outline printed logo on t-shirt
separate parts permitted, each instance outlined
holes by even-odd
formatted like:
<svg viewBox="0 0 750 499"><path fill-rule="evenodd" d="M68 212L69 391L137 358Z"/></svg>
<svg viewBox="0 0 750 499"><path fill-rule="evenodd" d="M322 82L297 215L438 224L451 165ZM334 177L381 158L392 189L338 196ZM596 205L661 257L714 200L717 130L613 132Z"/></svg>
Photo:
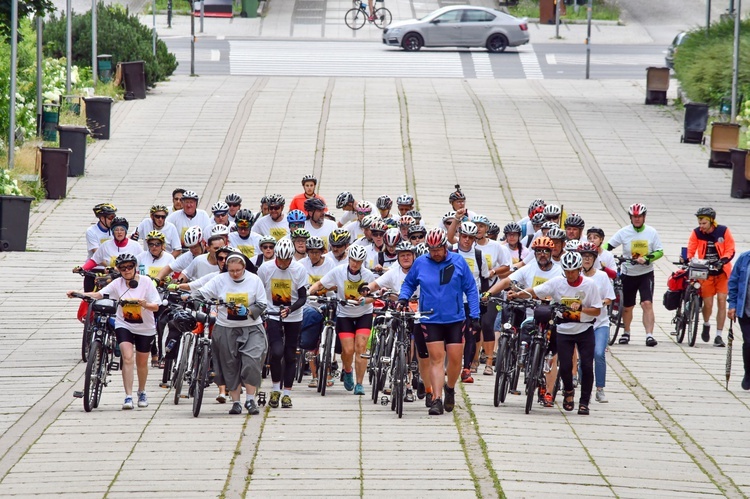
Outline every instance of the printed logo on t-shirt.
<svg viewBox="0 0 750 499"><path fill-rule="evenodd" d="M150 266L149 268L148 266L147 274L152 278L156 278L163 267L158 267Z"/></svg>
<svg viewBox="0 0 750 499"><path fill-rule="evenodd" d="M648 240L636 240L631 242L631 254L633 259L636 259L640 257L645 257L648 253Z"/></svg>
<svg viewBox="0 0 750 499"><path fill-rule="evenodd" d="M270 231L270 235L276 239L277 241L281 239L286 236L288 232L285 228L281 227L277 227L275 228L271 228Z"/></svg>
<svg viewBox="0 0 750 499"><path fill-rule="evenodd" d="M125 322L133 324L143 324L142 309L140 305L136 303L124 303L122 306L123 318Z"/></svg>
<svg viewBox="0 0 750 499"><path fill-rule="evenodd" d="M362 283L358 281L354 282L346 279L345 284L344 294L346 300L359 300L361 295L358 290L359 287Z"/></svg>
<svg viewBox="0 0 750 499"><path fill-rule="evenodd" d="M278 306L290 306L292 302L292 283L290 279L277 279L271 278L271 296L273 305Z"/></svg>
<svg viewBox="0 0 750 499"><path fill-rule="evenodd" d="M186 232L188 229L188 227L183 227L181 230L180 239L183 244L184 244L184 236Z"/></svg>
<svg viewBox="0 0 750 499"><path fill-rule="evenodd" d="M581 316L582 303L580 297L561 297L560 303L566 306L569 310L563 311L563 319L567 322L580 322Z"/></svg>
<svg viewBox="0 0 750 499"><path fill-rule="evenodd" d="M233 304L233 306L227 307L227 320L246 320L248 315L239 315L237 312L237 308L239 305L243 305L247 307L249 303L249 298L248 293L226 293L225 302Z"/></svg>
<svg viewBox="0 0 750 499"><path fill-rule="evenodd" d="M100 238L100 245L109 240L110 238L108 237L104 237L106 238Z"/></svg>
<svg viewBox="0 0 750 499"><path fill-rule="evenodd" d="M116 263L117 255L114 255L110 257L110 260L109 267L115 267L116 265Z"/></svg>
<svg viewBox="0 0 750 499"><path fill-rule="evenodd" d="M308 281L311 286L320 280L323 276L321 275L308 275ZM324 296L329 290L325 288L321 288L321 289L317 294L317 296Z"/></svg>
<svg viewBox="0 0 750 499"><path fill-rule="evenodd" d="M470 258L464 257L464 258L472 273L474 272L475 266L475 262L474 258Z"/></svg>
<svg viewBox="0 0 750 499"><path fill-rule="evenodd" d="M549 279L544 277L536 276L534 276L532 283L532 288L540 285L548 281Z"/></svg>
<svg viewBox="0 0 750 499"><path fill-rule="evenodd" d="M484 266L488 269L492 269L492 256L489 254L484 255L486 266Z"/></svg>
<svg viewBox="0 0 750 499"><path fill-rule="evenodd" d="M251 245L241 245L237 247L243 255L249 258L253 258L255 255L255 247Z"/></svg>

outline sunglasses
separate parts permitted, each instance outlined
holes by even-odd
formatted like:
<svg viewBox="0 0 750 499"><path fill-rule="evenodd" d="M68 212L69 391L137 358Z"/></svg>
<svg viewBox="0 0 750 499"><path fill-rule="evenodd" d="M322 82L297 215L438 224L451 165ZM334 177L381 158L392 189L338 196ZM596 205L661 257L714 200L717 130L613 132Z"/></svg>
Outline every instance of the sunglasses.
<svg viewBox="0 0 750 499"><path fill-rule="evenodd" d="M130 271L135 269L135 265L131 265L123 265L118 267L118 270L121 272L126 271Z"/></svg>
<svg viewBox="0 0 750 499"><path fill-rule="evenodd" d="M162 243L160 242L150 242L146 244L148 244L148 247L158 247L162 246Z"/></svg>
<svg viewBox="0 0 750 499"><path fill-rule="evenodd" d="M247 221L238 221L240 222L236 222L236 227L239 229L249 229L250 227L250 223Z"/></svg>
<svg viewBox="0 0 750 499"><path fill-rule="evenodd" d="M384 232L376 231L371 231L372 236L375 237L383 237L385 233Z"/></svg>
<svg viewBox="0 0 750 499"><path fill-rule="evenodd" d="M166 215L153 215L153 218L162 220L166 218Z"/></svg>
<svg viewBox="0 0 750 499"><path fill-rule="evenodd" d="M538 249L534 250L535 253L546 254L551 254L551 249Z"/></svg>
<svg viewBox="0 0 750 499"><path fill-rule="evenodd" d="M262 245L261 247L261 251L262 250L274 249L274 245Z"/></svg>
<svg viewBox="0 0 750 499"><path fill-rule="evenodd" d="M289 224L290 231L291 230L300 229L304 228L305 224L303 223L291 223L293 224Z"/></svg>
<svg viewBox="0 0 750 499"><path fill-rule="evenodd" d="M283 206L269 206L269 208L268 209L272 211L279 211L283 209Z"/></svg>
<svg viewBox="0 0 750 499"><path fill-rule="evenodd" d="M413 235L409 236L410 241L411 240L419 239L423 239L426 237L423 235Z"/></svg>
<svg viewBox="0 0 750 499"><path fill-rule="evenodd" d="M240 203L228 203L228 206L233 207L237 207L241 206Z"/></svg>
<svg viewBox="0 0 750 499"><path fill-rule="evenodd" d="M226 257L224 256L218 256L216 257L217 261L218 262L222 262L226 260Z"/></svg>

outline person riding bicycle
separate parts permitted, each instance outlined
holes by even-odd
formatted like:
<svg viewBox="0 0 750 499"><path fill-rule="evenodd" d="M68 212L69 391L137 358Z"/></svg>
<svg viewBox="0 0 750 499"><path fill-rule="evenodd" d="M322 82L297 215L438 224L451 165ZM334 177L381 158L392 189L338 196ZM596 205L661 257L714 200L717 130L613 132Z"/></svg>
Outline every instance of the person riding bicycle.
<svg viewBox="0 0 750 499"><path fill-rule="evenodd" d="M506 246L511 255L511 268L508 269L505 274L499 273L499 277L504 277L510 274L512 266L521 262L530 254L529 250L521 241L522 226L514 222L504 225L503 232Z"/></svg>
<svg viewBox="0 0 750 499"><path fill-rule="evenodd" d="M305 203L309 200L316 199L320 201L325 208L326 203L324 198L315 192L318 180L314 175L304 175L301 181L303 189L303 192L294 196L289 206L289 211L295 210L299 210L304 212L308 211L305 207Z"/></svg>
<svg viewBox="0 0 750 499"><path fill-rule="evenodd" d="M352 243L365 235L361 225L364 218L371 215L374 207L367 201L360 201L354 205L354 212L357 218L343 226L343 230L349 231L351 238Z"/></svg>
<svg viewBox="0 0 750 499"><path fill-rule="evenodd" d="M603 248L602 244L604 241L605 234L603 229L591 226L586 232L588 242L594 244L597 249L597 259L594 266L604 271L610 279L615 279L617 276L617 265L613 254L609 251Z"/></svg>
<svg viewBox="0 0 750 499"><path fill-rule="evenodd" d="M572 213L566 217L564 224L566 235L567 240L581 240L583 235L583 231L585 227L585 222L582 217L574 213Z"/></svg>
<svg viewBox="0 0 750 499"><path fill-rule="evenodd" d="M293 257L295 261L299 261L305 258L307 250L306 243L311 236L310 232L303 228L301 229L296 229L292 230L290 236L287 240L291 240L293 247Z"/></svg>
<svg viewBox="0 0 750 499"><path fill-rule="evenodd" d="M117 255L114 265L120 273L119 277L97 292L88 292L83 294L98 300L107 295L112 299L126 301L118 307L115 319L115 332L122 360L121 368L125 397L122 407L123 411L134 408L132 392L135 366L137 373L138 382L137 401L138 407L148 407L148 398L145 390L148 372L148 361L152 343L156 333L154 312L158 311L161 299L151 279L137 274L137 258L128 252ZM67 291L68 298L72 297L73 291Z"/></svg>
<svg viewBox="0 0 750 499"><path fill-rule="evenodd" d="M212 234L214 227L219 226L230 228L229 211L229 205L223 201L218 201L211 206L211 210L213 217L210 223L202 229L207 234Z"/></svg>
<svg viewBox="0 0 750 499"><path fill-rule="evenodd" d="M304 203L304 211L308 214L304 228L312 235L317 236L326 241L331 232L337 228L337 223L324 217L327 210L325 202L320 198L307 199Z"/></svg>
<svg viewBox="0 0 750 499"><path fill-rule="evenodd" d="M384 240L385 234L388 229L387 225L379 218L373 221L368 228L369 233L372 241L370 245L364 245L367 252L367 256L365 262L365 266L372 271L376 273L383 273L383 267L379 261L379 255L385 248Z"/></svg>
<svg viewBox="0 0 750 499"><path fill-rule="evenodd" d="M168 214L168 210L166 206L157 204L151 206L149 217L143 219L132 236L135 241L153 231L158 231L164 235L165 241L164 249L176 258L182 254L182 241L176 227L171 223L166 221ZM144 250L149 249L145 246L146 242L144 239Z"/></svg>
<svg viewBox="0 0 750 499"><path fill-rule="evenodd" d="M381 269L384 271L396 264L398 260L398 256L395 248L402 242L400 232L397 228L389 228L385 233L383 240L383 246L382 250L378 252L377 258L377 262Z"/></svg>
<svg viewBox="0 0 750 499"><path fill-rule="evenodd" d="M166 244L166 239L163 233L154 229L146 235L145 240L148 250L137 255L139 273L144 274L156 279L163 268L173 263L175 259L170 253L165 250Z"/></svg>
<svg viewBox="0 0 750 499"><path fill-rule="evenodd" d="M427 346L430 359L430 378L433 390L433 402L428 412L432 415L439 415L446 411L451 412L455 404L455 386L461 370L463 348L462 344L467 321L463 298L466 294L471 325L475 329L479 329L479 298L476 282L469 266L460 254L448 251L448 243L445 231L439 228L429 230L425 241L429 251L429 256L417 258L403 282L399 296L399 305L404 308L408 307L408 301L420 286L419 309L423 311L432 310L432 314L421 319L420 324ZM447 354L448 359L446 383L445 359ZM443 402L443 390L446 396Z"/></svg>
<svg viewBox="0 0 750 499"><path fill-rule="evenodd" d="M687 258L689 262L692 258L705 259L711 267L708 278L701 282L700 295L703 301L702 312L704 321L702 331L702 340L707 343L710 338L710 320L713 310L714 296L716 296L717 308L716 323L717 330L713 345L720 348L725 346L722 336L723 329L726 317L726 307L728 291L728 280L731 273L731 261L735 255L735 241L729 228L716 222L716 211L710 207L702 207L695 214L700 225L692 231L689 238L687 249Z"/></svg>
<svg viewBox="0 0 750 499"><path fill-rule="evenodd" d="M223 237L215 235L210 237L207 242L207 252L203 254L196 256L182 273L180 280L184 282L192 280L198 279L212 272L216 272L220 270L216 258L216 254L217 250L225 246L226 243Z"/></svg>
<svg viewBox="0 0 750 499"><path fill-rule="evenodd" d="M655 347L659 343L653 336L655 321L653 306L654 275L653 262L657 260L663 256L663 247L658 234L654 228L645 224L647 208L644 204L636 203L629 206L628 211L631 223L618 231L607 243L606 248L609 252L622 244L623 250L623 256L630 258L634 261L625 261L622 266L623 304L623 317L624 331L618 342L620 344L628 344L630 340L630 331L637 294L640 294L641 306L643 313L643 323L646 333L646 346Z"/></svg>
<svg viewBox="0 0 750 499"><path fill-rule="evenodd" d="M174 211L167 216L166 221L173 224L176 228L184 244L184 238L186 230L193 226L199 226L202 230L211 224L211 219L205 211L197 208L199 197L197 193L193 191L187 190L182 194L182 209Z"/></svg>
<svg viewBox="0 0 750 499"><path fill-rule="evenodd" d="M228 205L229 209L228 216L230 224L231 225L235 223L237 213L241 210L242 198L238 193L230 193L225 197L224 202Z"/></svg>
<svg viewBox="0 0 750 499"><path fill-rule="evenodd" d="M254 223L252 231L261 235L272 235L277 241L290 233L290 226L288 220L284 216L283 212L285 204L285 200L283 196L279 194L272 194L267 197L268 203L269 214L263 216Z"/></svg>
<svg viewBox="0 0 750 499"><path fill-rule="evenodd" d="M235 248L247 257L251 259L261 252L259 245L261 237L259 234L251 232L253 216L249 209L241 209L236 212L234 222L236 231L229 233L229 244Z"/></svg>

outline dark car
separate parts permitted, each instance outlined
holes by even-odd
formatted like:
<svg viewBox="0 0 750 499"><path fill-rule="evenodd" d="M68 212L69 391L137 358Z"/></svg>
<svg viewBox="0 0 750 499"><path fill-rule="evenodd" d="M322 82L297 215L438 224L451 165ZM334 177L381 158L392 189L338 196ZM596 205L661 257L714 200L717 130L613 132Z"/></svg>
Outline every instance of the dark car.
<svg viewBox="0 0 750 499"><path fill-rule="evenodd" d="M674 58L680 45L684 43L687 38L688 34L687 32L680 32L675 38L672 43L667 50L667 54L665 58L666 66L671 69L675 68L674 67Z"/></svg>

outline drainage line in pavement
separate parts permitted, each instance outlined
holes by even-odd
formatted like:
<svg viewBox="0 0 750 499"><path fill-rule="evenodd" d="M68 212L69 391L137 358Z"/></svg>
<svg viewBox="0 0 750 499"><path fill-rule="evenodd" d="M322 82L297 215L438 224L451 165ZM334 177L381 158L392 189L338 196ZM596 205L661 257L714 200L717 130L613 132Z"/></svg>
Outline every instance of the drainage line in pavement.
<svg viewBox="0 0 750 499"><path fill-rule="evenodd" d="M411 143L409 135L409 121L408 106L402 81L399 77L395 80L400 112L400 123L404 164L406 180L406 190L414 196L415 202L415 206L418 210L419 204L415 181Z"/></svg>
<svg viewBox="0 0 750 499"><path fill-rule="evenodd" d="M242 489L242 493L237 497L246 497L250 484L254 470L254 464L258 454L263 434L270 410L270 406L266 405L263 415L263 419L260 425L257 439L254 451L248 467L246 476L243 477L244 485ZM241 477L237 476L237 480Z"/></svg>
<svg viewBox="0 0 750 499"><path fill-rule="evenodd" d="M362 402L362 398L358 396L359 406L359 451L360 489L360 497L364 497L364 478L363 455L363 421Z"/></svg>
<svg viewBox="0 0 750 499"><path fill-rule="evenodd" d="M492 134L492 132L487 115L481 101L471 87L467 80L462 81L465 90L470 97L474 105L482 126L485 141L501 191L511 215L514 220L520 220L522 217L512 193L509 180L503 168Z"/></svg>
<svg viewBox="0 0 750 499"><path fill-rule="evenodd" d="M584 443L572 424L571 421L566 412L560 411L573 434L580 444L582 448L586 454L590 462L595 468L602 479L607 485L615 497L620 497L614 489L612 484L607 478L604 474L589 450Z"/></svg>
<svg viewBox="0 0 750 499"><path fill-rule="evenodd" d="M321 115L318 127L318 133L316 141L316 145L313 169L313 174L318 178L319 188L322 183L323 172L322 168L324 157L325 145L327 128L330 112L330 105L332 97L332 92L335 86L335 79L330 77L325 91L323 103L321 110Z"/></svg>

